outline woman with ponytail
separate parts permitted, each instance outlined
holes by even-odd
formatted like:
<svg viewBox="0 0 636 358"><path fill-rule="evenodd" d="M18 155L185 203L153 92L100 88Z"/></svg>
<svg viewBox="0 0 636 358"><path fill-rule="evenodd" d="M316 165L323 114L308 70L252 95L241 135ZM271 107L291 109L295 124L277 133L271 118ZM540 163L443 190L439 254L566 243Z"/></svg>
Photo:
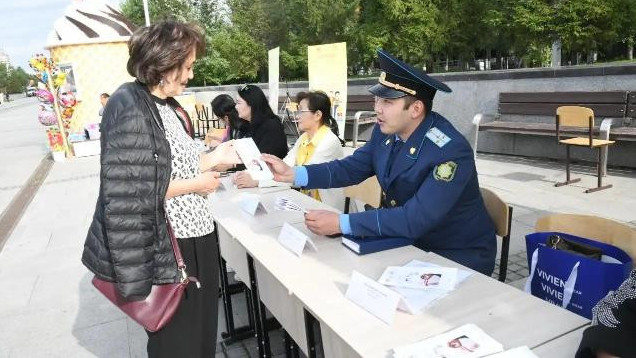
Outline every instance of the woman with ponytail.
<svg viewBox="0 0 636 358"><path fill-rule="evenodd" d="M329 97L323 92L319 91L299 92L296 98L298 105L297 118L299 130L303 133L283 160L290 166L321 163L343 158L342 143L338 136L338 127L331 113L331 105ZM344 205L344 195L341 187L331 189L315 189L303 191L308 195L335 208L342 209ZM275 186L280 184L273 181L254 181L247 172L239 172L233 179L238 188Z"/></svg>

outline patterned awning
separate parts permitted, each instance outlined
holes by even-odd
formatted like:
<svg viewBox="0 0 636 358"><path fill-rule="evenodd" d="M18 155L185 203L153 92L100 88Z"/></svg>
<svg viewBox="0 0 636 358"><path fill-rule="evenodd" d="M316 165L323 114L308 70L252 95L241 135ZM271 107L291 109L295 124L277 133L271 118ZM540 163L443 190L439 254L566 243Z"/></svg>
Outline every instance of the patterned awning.
<svg viewBox="0 0 636 358"><path fill-rule="evenodd" d="M132 34L136 27L128 20L123 15L119 10L112 6L98 1L88 1L84 2L76 2L70 5L63 16L56 20L54 27L48 36L46 48L66 45L92 43L120 41L125 40Z"/></svg>

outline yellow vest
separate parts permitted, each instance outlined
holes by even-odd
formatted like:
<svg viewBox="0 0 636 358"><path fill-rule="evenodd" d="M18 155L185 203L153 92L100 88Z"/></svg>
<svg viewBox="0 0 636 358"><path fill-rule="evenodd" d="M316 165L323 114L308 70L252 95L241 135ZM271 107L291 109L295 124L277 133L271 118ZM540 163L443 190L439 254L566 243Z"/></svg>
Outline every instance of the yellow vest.
<svg viewBox="0 0 636 358"><path fill-rule="evenodd" d="M310 160L318 146L330 129L326 125L322 125L310 140L307 133L303 133L298 140L300 144L297 150L296 156L296 160L295 165L298 166L307 164ZM319 201L321 201L318 190L316 189L311 189L307 190L301 189L301 192Z"/></svg>

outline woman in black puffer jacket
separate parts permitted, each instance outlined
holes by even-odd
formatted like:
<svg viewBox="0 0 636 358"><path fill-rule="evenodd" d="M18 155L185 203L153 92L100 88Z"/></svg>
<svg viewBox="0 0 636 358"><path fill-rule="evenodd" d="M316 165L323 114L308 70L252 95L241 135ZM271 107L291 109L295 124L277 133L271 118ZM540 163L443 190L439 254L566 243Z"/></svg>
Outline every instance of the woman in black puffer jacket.
<svg viewBox="0 0 636 358"><path fill-rule="evenodd" d="M173 97L182 93L192 75L192 66L197 56L202 55L205 48L204 37L196 27L167 20L136 31L129 43L128 72L138 80L123 85L113 93L104 110L101 126L101 166L99 195L92 223L87 236L82 261L97 277L114 283L125 300L143 300L150 292L152 285L179 282L179 274L167 229L166 216L172 226L189 273L201 280L201 290L191 284L171 321L159 332L148 332L148 356L153 357L209 357L214 356L217 318L218 282L219 278L217 245L212 235L214 227L205 196L219 186L218 174L208 170L217 165L235 164L239 162L230 142L225 143L209 154L201 155L197 144L191 137L191 122Z"/></svg>

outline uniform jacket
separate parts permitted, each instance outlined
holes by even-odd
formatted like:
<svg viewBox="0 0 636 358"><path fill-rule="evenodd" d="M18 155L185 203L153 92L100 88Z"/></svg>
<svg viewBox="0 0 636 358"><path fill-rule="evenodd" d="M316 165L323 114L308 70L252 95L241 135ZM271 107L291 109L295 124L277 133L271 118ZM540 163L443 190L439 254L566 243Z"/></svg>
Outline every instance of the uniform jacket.
<svg viewBox="0 0 636 358"><path fill-rule="evenodd" d="M164 208L164 200L171 174L171 151L163 131L163 125L155 104L145 86L135 82L122 85L110 98L105 109L101 125L101 162L99 194L94 215L85 243L82 261L85 266L101 279L116 282L119 292L129 300L143 299L149 294L152 284L172 283L178 280L177 266L167 229ZM167 102L175 108L178 104L170 97ZM182 111L177 111L183 122Z"/></svg>
<svg viewBox="0 0 636 358"><path fill-rule="evenodd" d="M387 237L405 237L413 239L415 247L434 252L486 274L493 273L496 250L496 243L493 223L487 213L480 192L473 152L469 144L447 119L435 112L431 112L407 140L395 157L390 174L387 174L387 162L396 136L382 134L378 126L374 129L371 140L349 157L328 163L308 166L308 188L342 187L357 184L371 176L376 175L383 191L382 200L386 207L349 215L353 237L362 238ZM435 137L429 133L442 133L442 140L435 143Z"/></svg>

